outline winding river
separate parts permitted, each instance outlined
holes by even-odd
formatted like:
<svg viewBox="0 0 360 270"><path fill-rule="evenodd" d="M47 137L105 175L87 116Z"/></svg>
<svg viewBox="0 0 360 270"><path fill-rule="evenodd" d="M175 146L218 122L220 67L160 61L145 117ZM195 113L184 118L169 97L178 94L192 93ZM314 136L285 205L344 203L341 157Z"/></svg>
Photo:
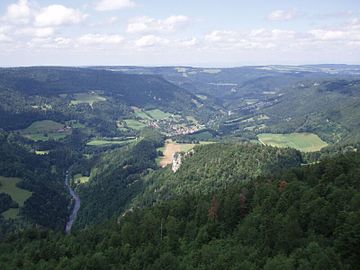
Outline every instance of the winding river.
<svg viewBox="0 0 360 270"><path fill-rule="evenodd" d="M80 198L72 188L70 185L70 176L69 171L66 172L65 183L66 187L67 187L72 198L75 202L72 212L66 224L65 231L67 234L71 232L71 229L74 222L76 220L77 214L80 208L80 204L81 204Z"/></svg>

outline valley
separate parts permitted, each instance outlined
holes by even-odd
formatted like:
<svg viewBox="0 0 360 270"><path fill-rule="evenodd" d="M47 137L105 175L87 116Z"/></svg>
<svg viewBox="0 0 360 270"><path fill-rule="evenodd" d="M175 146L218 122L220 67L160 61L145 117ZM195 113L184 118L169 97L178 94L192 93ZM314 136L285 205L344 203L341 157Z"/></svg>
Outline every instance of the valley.
<svg viewBox="0 0 360 270"><path fill-rule="evenodd" d="M120 259L125 266L132 264L125 255L134 258L144 252L138 243L157 253L153 258L160 258L163 250L169 253L199 256L197 247L192 250L188 246L219 249L226 241L227 249L242 248L261 250L249 263L257 266L266 264L259 257L270 259L272 255L261 248L259 242L250 243L246 235L251 234L253 239L269 237L256 223L285 231L293 225L303 242L295 242L293 247L283 247L284 243L277 238L271 240L278 255L286 248L295 259L298 248L308 248L314 236L332 242L327 231L344 230L339 212L344 211L350 216L357 201L358 186L355 182L344 186L344 177L330 170L333 163L340 167L344 166L343 175L353 175L358 161L360 114L357 106L360 101L359 82L353 74L336 67L339 73L329 73L318 67L250 67L211 69L183 67L89 67L85 68L57 67L37 67L0 69L0 180L0 211L0 239L18 231L54 232L61 239L76 239L98 233L105 240L81 239L91 242L85 252L87 256L99 248L91 246L95 241L97 246L103 245L115 262ZM316 217L302 218L317 209L301 208L297 201L309 201L323 208L327 216L318 215L329 224L320 229L313 224L322 222ZM331 185L336 186L329 195L320 195L320 181L325 174ZM328 220L330 206L336 210L336 225ZM70 261L79 258L76 252L68 251ZM240 236L241 247L228 239ZM123 255L115 256L109 251L112 247ZM336 250L341 237L336 235L336 244L331 244ZM158 226L163 226L163 235L158 235ZM197 270L195 259L187 258ZM26 239L25 243L19 254L26 253ZM350 159L348 167L343 161L346 156ZM8 258L9 248L0 258ZM344 200L337 192L347 194ZM45 265L50 262L43 258Z"/></svg>

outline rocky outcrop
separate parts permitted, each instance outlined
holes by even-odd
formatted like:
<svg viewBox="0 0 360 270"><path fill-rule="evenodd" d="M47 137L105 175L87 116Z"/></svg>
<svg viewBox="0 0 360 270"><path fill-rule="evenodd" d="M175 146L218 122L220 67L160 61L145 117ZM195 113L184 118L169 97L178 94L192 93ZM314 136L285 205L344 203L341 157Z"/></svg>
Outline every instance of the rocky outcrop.
<svg viewBox="0 0 360 270"><path fill-rule="evenodd" d="M182 163L182 159L187 157L190 156L191 156L195 153L193 149L185 153L182 153L178 152L174 153L173 158L172 167L172 171L175 173L180 168Z"/></svg>

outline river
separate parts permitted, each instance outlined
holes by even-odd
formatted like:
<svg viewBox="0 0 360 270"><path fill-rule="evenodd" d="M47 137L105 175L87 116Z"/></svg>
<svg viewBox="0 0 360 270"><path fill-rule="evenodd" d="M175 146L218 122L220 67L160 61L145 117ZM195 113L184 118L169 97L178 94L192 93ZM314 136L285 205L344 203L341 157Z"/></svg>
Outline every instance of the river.
<svg viewBox="0 0 360 270"><path fill-rule="evenodd" d="M76 220L77 214L80 208L80 204L81 204L80 198L72 188L70 184L70 176L69 171L66 172L65 183L66 187L67 187L72 198L75 202L73 209L66 224L65 232L67 233L67 234L71 232L71 229L74 222Z"/></svg>

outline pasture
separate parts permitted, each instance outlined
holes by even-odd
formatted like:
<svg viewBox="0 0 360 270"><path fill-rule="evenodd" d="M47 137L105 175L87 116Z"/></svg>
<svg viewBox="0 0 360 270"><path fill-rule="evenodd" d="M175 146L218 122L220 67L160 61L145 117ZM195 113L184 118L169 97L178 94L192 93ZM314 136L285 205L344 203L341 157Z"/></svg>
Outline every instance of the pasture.
<svg viewBox="0 0 360 270"><path fill-rule="evenodd" d="M99 102L106 101L106 98L99 95L96 93L92 92L90 93L80 93L74 94L74 98L76 99L71 100L70 105L86 104L86 103L90 105L92 107L94 103Z"/></svg>
<svg viewBox="0 0 360 270"><path fill-rule="evenodd" d="M56 132L61 129L64 128L64 125L60 123L50 120L45 120L41 121L37 121L33 122L30 126L23 130L22 129L22 133L26 134L43 133L47 133Z"/></svg>
<svg viewBox="0 0 360 270"><path fill-rule="evenodd" d="M99 147L103 146L116 145L114 144L121 145L122 145L130 143L136 140L137 139L132 138L130 139L116 140L100 139L96 139L92 140L87 143L88 146L99 146Z"/></svg>
<svg viewBox="0 0 360 270"><path fill-rule="evenodd" d="M86 176L84 176L81 174L77 174L72 178L74 178L74 182L77 184L86 184L89 180L90 177Z"/></svg>
<svg viewBox="0 0 360 270"><path fill-rule="evenodd" d="M47 141L51 139L54 140L59 140L64 138L70 134L71 133L71 129L65 127L65 125L51 120L43 120L41 121L37 121L33 122L30 126L25 129L21 130L20 133L25 137L32 140L37 141Z"/></svg>
<svg viewBox="0 0 360 270"><path fill-rule="evenodd" d="M3 216L7 219L15 219L18 217L19 211L20 206L21 207L23 206L25 201L32 195L32 192L17 187L16 184L20 182L22 180L19 178L4 177L0 176L0 181L1 185L0 188L0 192L6 193L10 195L12 197L13 201L15 201L19 204L19 208L15 208L10 209L2 213Z"/></svg>
<svg viewBox="0 0 360 270"><path fill-rule="evenodd" d="M145 127L146 127L146 124L143 123L137 120L133 119L128 119L124 120L127 126L128 127L135 130L140 130Z"/></svg>
<svg viewBox="0 0 360 270"><path fill-rule="evenodd" d="M173 115L170 113L168 113L158 109L152 109L154 110L150 110L146 111L146 114L150 115L150 117L156 120L161 120L169 118L169 117Z"/></svg>
<svg viewBox="0 0 360 270"><path fill-rule="evenodd" d="M258 139L261 143L265 145L269 145L279 147L289 147L294 148L303 152L313 152L318 151L329 144L325 143L318 135L311 133L301 133L279 134L264 133L257 135Z"/></svg>
<svg viewBox="0 0 360 270"><path fill-rule="evenodd" d="M50 153L50 151L46 150L36 150L35 153L37 155L46 155Z"/></svg>

